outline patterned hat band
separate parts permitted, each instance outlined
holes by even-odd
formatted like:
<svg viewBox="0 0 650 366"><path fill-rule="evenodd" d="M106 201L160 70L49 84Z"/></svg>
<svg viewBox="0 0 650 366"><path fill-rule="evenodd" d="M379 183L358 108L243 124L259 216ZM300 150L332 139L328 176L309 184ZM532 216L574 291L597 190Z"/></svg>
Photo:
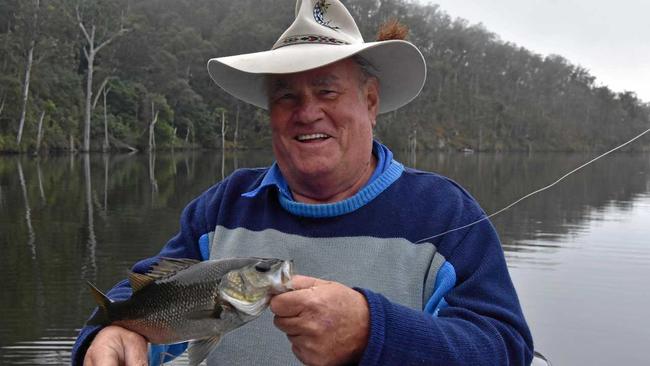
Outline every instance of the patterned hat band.
<svg viewBox="0 0 650 366"><path fill-rule="evenodd" d="M276 43L276 45L271 49L277 49L286 46L294 45L299 44L321 44L340 45L351 44L349 43L332 37L320 35L296 35L287 37Z"/></svg>

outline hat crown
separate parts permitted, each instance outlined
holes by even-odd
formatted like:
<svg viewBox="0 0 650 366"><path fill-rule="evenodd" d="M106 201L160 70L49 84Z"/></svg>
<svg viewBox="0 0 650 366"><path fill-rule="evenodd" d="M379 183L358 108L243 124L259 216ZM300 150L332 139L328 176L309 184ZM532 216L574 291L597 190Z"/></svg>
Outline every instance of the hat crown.
<svg viewBox="0 0 650 366"><path fill-rule="evenodd" d="M338 0L297 0L295 16L295 20L273 45L272 49L298 44L306 44L306 43L339 45L344 44L360 44L364 42L361 34L354 20L351 15L342 3Z"/></svg>

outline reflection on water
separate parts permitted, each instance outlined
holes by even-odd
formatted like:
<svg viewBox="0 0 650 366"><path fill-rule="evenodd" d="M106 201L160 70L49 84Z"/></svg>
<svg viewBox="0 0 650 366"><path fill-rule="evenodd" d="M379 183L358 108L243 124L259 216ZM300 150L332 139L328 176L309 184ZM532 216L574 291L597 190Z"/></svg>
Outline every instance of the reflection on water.
<svg viewBox="0 0 650 366"><path fill-rule="evenodd" d="M130 265L137 260L154 254L177 229L180 211L190 200L236 167L264 166L271 162L270 152L241 152L224 156L217 152L176 152L151 155L91 155L48 157L0 157L0 244L5 258L0 269L4 295L0 301L0 364L60 364L68 362L70 345L93 305L84 283L89 279L105 290L124 276ZM640 288L648 288L644 280L650 276L650 252L647 226L650 221L650 155L617 154L598 162L550 189L521 203L492 220L501 235L509 266L538 347L557 364L635 364L643 359L638 351L650 337L650 320L644 315L650 299ZM575 154L433 154L413 156L398 153L398 159L415 161L420 169L437 171L459 182L479 200L489 214L530 192L549 184L566 172L588 160L591 156ZM595 354L591 349L608 349L603 353Z"/></svg>

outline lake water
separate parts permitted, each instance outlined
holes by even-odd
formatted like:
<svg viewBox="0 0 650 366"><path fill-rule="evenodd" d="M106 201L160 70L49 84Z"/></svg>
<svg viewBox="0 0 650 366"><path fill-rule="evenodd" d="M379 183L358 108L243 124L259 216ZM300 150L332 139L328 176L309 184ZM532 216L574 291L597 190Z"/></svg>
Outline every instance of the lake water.
<svg viewBox="0 0 650 366"><path fill-rule="evenodd" d="M131 263L154 254L177 229L180 212L187 202L237 167L264 166L271 162L271 153L254 151L222 156L216 152L159 153L155 158L144 155L66 155L54 157L0 156L0 246L2 250L0 315L0 365L69 363L70 348L78 330L94 306L84 281L89 280L105 290L124 277ZM595 163L552 188L517 205L493 219L503 243L510 269L537 347L557 365L631 365L650 364L650 357L645 349L650 339L650 293L647 281L650 277L650 154L615 154ZM417 168L439 172L458 181L472 193L490 214L529 192L548 184L592 157L585 154L487 154L434 153L417 155ZM406 154L396 154L407 163Z"/></svg>

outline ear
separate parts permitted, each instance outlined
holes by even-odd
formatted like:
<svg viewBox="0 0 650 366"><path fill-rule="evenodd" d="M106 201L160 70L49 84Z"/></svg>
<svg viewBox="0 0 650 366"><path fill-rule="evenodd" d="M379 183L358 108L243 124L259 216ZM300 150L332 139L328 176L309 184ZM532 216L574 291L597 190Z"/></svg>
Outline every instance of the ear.
<svg viewBox="0 0 650 366"><path fill-rule="evenodd" d="M372 123L372 127L375 127L376 121L376 117L379 110L379 83L376 77L371 77L366 81L365 90L365 95L368 111L368 115Z"/></svg>

